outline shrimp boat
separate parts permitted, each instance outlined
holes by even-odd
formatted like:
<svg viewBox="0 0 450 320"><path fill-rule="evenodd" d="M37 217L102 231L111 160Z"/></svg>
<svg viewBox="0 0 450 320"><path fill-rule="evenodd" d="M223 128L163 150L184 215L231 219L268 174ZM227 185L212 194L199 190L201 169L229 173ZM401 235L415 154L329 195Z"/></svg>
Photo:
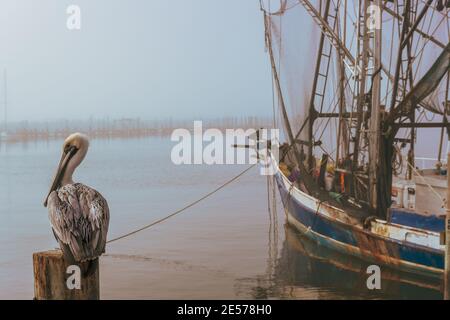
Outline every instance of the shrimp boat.
<svg viewBox="0 0 450 320"><path fill-rule="evenodd" d="M278 157L268 154L288 223L305 236L329 249L373 263L416 275L439 278L443 276L445 239L445 200L447 189L447 161L442 154L450 134L449 70L450 62L450 1L434 0L398 0L392 1L370 0L281 0L261 1L261 8L264 14L265 40L273 77L274 125L282 128L286 142L279 146Z"/></svg>

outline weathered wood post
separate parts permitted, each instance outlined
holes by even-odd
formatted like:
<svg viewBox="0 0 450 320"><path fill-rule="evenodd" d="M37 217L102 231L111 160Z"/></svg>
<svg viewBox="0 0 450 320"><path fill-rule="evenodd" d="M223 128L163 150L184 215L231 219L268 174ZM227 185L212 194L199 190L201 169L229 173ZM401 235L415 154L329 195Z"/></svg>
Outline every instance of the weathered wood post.
<svg viewBox="0 0 450 320"><path fill-rule="evenodd" d="M61 250L51 250L47 251L33 253L34 287L34 299L39 300L99 300L99 267L98 260L94 267L96 269L88 276L78 273L64 261L63 255ZM75 284L77 280L75 277L79 276L79 289L77 289ZM81 263L79 271L84 269Z"/></svg>
<svg viewBox="0 0 450 320"><path fill-rule="evenodd" d="M445 259L444 280L444 299L449 301L450 297L450 169L450 139L447 146L447 185L446 208L446 212L445 235Z"/></svg>

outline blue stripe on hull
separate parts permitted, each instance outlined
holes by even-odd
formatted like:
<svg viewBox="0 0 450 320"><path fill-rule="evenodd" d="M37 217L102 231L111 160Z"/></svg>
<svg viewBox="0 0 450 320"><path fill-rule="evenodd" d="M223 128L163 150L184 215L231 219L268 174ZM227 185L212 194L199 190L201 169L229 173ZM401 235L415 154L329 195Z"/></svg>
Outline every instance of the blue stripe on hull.
<svg viewBox="0 0 450 320"><path fill-rule="evenodd" d="M391 265L388 261L382 261L371 255L356 255L354 249L357 248L376 254L398 259L419 265L407 271L413 271L421 266L444 269L444 257L443 253L424 247L383 237L358 229L346 224L328 219L304 205L295 198L289 195L282 182L279 172L276 177L282 201L285 207L294 219L306 228L310 228L315 233L322 237L316 237L312 232L308 235L323 245L345 253L359 256L367 260L384 264L387 264L404 270L404 266ZM335 243L327 238L340 242L343 246L339 246ZM344 249L345 245L355 247ZM423 273L428 274L428 269Z"/></svg>
<svg viewBox="0 0 450 320"><path fill-rule="evenodd" d="M445 216L434 216L436 215L427 216L421 215L404 209L394 208L389 209L389 220L390 222L403 225L432 231L436 232L440 232L444 231L445 227Z"/></svg>

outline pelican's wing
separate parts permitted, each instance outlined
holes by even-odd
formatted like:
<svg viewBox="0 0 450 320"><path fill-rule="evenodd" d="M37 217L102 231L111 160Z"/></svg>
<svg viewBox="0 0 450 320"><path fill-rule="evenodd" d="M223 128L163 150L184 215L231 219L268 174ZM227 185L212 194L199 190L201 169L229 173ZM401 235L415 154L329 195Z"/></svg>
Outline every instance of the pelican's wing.
<svg viewBox="0 0 450 320"><path fill-rule="evenodd" d="M63 251L69 250L76 261L81 261L93 259L101 255L104 251L109 222L109 209L106 200L95 190L81 184L71 184L63 187L50 195L48 203L49 216L52 227L56 237Z"/></svg>
<svg viewBox="0 0 450 320"><path fill-rule="evenodd" d="M73 196L64 190L57 191L53 191L48 198L48 206L49 218L52 229L56 239L60 245L65 257L70 264L76 261L80 261L81 257L83 254L81 239L78 235L77 216L79 216L74 207L70 204L74 199L69 200Z"/></svg>
<svg viewBox="0 0 450 320"><path fill-rule="evenodd" d="M83 212L87 216L87 220L89 224L85 236L91 244L91 247L94 251L94 255L98 256L104 253L109 223L109 208L107 202L99 192L91 188L84 185L79 184L79 202Z"/></svg>

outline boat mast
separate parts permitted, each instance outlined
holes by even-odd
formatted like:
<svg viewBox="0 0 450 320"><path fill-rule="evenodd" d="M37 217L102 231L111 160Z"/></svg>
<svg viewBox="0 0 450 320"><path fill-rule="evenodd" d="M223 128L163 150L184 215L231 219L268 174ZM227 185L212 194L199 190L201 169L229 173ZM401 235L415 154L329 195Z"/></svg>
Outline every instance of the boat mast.
<svg viewBox="0 0 450 320"><path fill-rule="evenodd" d="M337 73L339 81L339 113L338 126L336 146L336 168L339 163L341 158L347 159L348 154L348 137L347 133L346 122L344 119L344 112L346 111L345 92L345 86L346 78L344 62L344 57L341 49L336 51L337 65ZM347 1L345 0L344 7L344 12L343 19L344 19L342 32L343 38L343 44L346 45L346 35L347 5ZM337 27L336 33L340 35L339 29L341 28L340 19L337 19L336 29ZM340 15L339 9L336 13L339 18Z"/></svg>
<svg viewBox="0 0 450 320"><path fill-rule="evenodd" d="M355 134L353 153L353 162L352 167L354 172L359 164L360 141L362 121L363 119L363 108L365 93L366 77L368 62L368 53L369 41L366 22L368 18L367 11L369 0L359 0L358 28L358 40L357 38L358 57L361 64L360 71L358 75L359 84L357 102ZM362 48L359 46L362 41ZM355 193L357 189L355 184ZM361 11L361 6L362 8L362 14Z"/></svg>
<svg viewBox="0 0 450 320"><path fill-rule="evenodd" d="M379 163L380 131L380 97L381 75L381 59L382 45L381 41L382 33L382 25L381 21L382 13L382 5L381 0L374 1L379 11L374 14L380 14L376 19L379 23L375 22L375 27L372 31L373 35L373 68L374 72L372 78L371 99L371 104L369 128L370 132L369 139L369 198L372 209L377 209L378 205L377 204L377 179Z"/></svg>

